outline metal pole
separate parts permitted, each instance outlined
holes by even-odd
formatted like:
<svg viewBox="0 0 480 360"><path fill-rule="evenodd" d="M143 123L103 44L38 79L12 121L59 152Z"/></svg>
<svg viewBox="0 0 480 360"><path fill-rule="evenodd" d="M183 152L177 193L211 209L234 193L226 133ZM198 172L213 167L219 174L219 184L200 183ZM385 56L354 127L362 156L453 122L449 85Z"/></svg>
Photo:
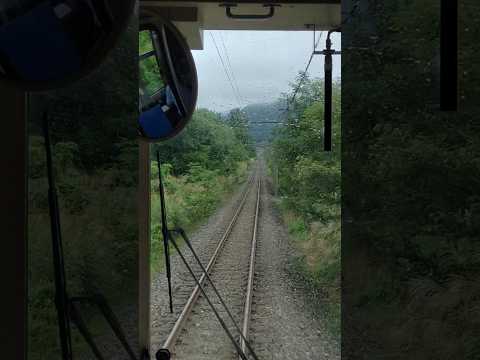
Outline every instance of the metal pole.
<svg viewBox="0 0 480 360"><path fill-rule="evenodd" d="M171 284L171 271L169 249L169 234L167 226L166 210L164 190L163 181L162 183L161 167L159 151L157 149L157 162L158 168L159 186L161 205L161 211L162 231L164 246L164 250L166 265L166 273L168 285L169 296L169 300L170 312L173 313L173 304Z"/></svg>
<svg viewBox="0 0 480 360"><path fill-rule="evenodd" d="M43 125L47 165L47 172L49 188L48 191L52 244L54 268L55 294L55 302L57 311L62 357L65 360L72 360L72 351L70 327L69 306L67 297L63 248L62 244L59 211L58 200L53 170L48 114L45 112L43 120Z"/></svg>
<svg viewBox="0 0 480 360"><path fill-rule="evenodd" d="M333 68L332 61L331 45L330 32L329 33L326 41L325 62L325 69L324 92L324 151L331 151L332 145L332 66Z"/></svg>

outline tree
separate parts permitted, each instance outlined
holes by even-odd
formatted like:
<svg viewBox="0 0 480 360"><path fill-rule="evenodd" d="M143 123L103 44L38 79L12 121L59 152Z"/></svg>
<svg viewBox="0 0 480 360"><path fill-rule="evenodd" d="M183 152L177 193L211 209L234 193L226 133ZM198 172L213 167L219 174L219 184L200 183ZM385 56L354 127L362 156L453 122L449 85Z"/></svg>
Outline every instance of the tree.
<svg viewBox="0 0 480 360"><path fill-rule="evenodd" d="M253 146L251 138L249 134L249 128L248 119L244 111L238 108L235 108L230 111L225 120L226 124L232 128L236 136L239 140L246 148L250 154L254 152Z"/></svg>

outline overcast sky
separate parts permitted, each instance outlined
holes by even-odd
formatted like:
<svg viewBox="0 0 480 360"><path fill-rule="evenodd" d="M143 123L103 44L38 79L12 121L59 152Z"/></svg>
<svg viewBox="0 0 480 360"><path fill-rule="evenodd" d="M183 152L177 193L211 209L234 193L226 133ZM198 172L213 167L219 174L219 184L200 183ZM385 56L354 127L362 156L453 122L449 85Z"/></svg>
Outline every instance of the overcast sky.
<svg viewBox="0 0 480 360"><path fill-rule="evenodd" d="M196 63L199 82L199 92L197 107L203 107L222 112L238 106L244 106L248 104L273 101L279 97L281 93L289 90L289 83L294 80L299 71L304 71L313 49L313 33L309 31L294 32L278 31L204 31L204 49L192 51ZM324 77L324 57L320 55L315 55L309 68L309 74L313 77ZM231 67L240 96L236 96L228 80L216 49L215 43L227 69L229 58ZM341 59L339 55L334 55L333 74L334 78L340 78ZM333 49L341 50L340 33L332 33ZM317 50L323 50L325 46L326 32L322 34Z"/></svg>

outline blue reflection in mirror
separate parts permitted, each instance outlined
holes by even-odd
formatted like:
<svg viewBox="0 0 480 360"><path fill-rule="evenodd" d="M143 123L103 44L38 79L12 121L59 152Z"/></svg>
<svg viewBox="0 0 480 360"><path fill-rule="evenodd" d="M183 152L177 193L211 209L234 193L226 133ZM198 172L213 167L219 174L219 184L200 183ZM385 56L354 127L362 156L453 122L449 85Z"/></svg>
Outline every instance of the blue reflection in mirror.
<svg viewBox="0 0 480 360"><path fill-rule="evenodd" d="M178 112L178 107L173 94L168 84L163 91L165 100L163 104L159 104L155 105L149 109L143 111L140 115L139 121L143 137L144 136L151 139L165 138L169 136L175 129L182 115Z"/></svg>
<svg viewBox="0 0 480 360"><path fill-rule="evenodd" d="M141 136L149 140L156 141L166 140L175 136L182 130L190 119L195 107L197 92L197 81L194 61L187 43L178 30L171 24L165 23L159 20L159 25L145 25L146 29L140 31L139 36L139 120L138 125Z"/></svg>

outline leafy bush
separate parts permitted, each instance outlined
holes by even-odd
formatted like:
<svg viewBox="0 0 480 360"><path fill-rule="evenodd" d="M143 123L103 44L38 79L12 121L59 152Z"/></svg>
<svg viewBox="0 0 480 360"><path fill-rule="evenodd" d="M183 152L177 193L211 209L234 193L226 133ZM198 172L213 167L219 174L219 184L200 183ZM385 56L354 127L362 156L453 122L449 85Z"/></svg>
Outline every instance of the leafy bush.
<svg viewBox="0 0 480 360"><path fill-rule="evenodd" d="M199 109L194 113L190 122L181 134L173 139L163 143L159 143L152 145L152 160L156 159L156 151L160 151L160 158L162 163L168 163L172 165L172 172L176 175L183 175L189 172L193 163L207 170L217 170L222 173L229 175L235 172L237 167L236 164L252 156L248 146L249 142L243 142L243 132L230 125L222 119L221 115L206 109Z"/></svg>

